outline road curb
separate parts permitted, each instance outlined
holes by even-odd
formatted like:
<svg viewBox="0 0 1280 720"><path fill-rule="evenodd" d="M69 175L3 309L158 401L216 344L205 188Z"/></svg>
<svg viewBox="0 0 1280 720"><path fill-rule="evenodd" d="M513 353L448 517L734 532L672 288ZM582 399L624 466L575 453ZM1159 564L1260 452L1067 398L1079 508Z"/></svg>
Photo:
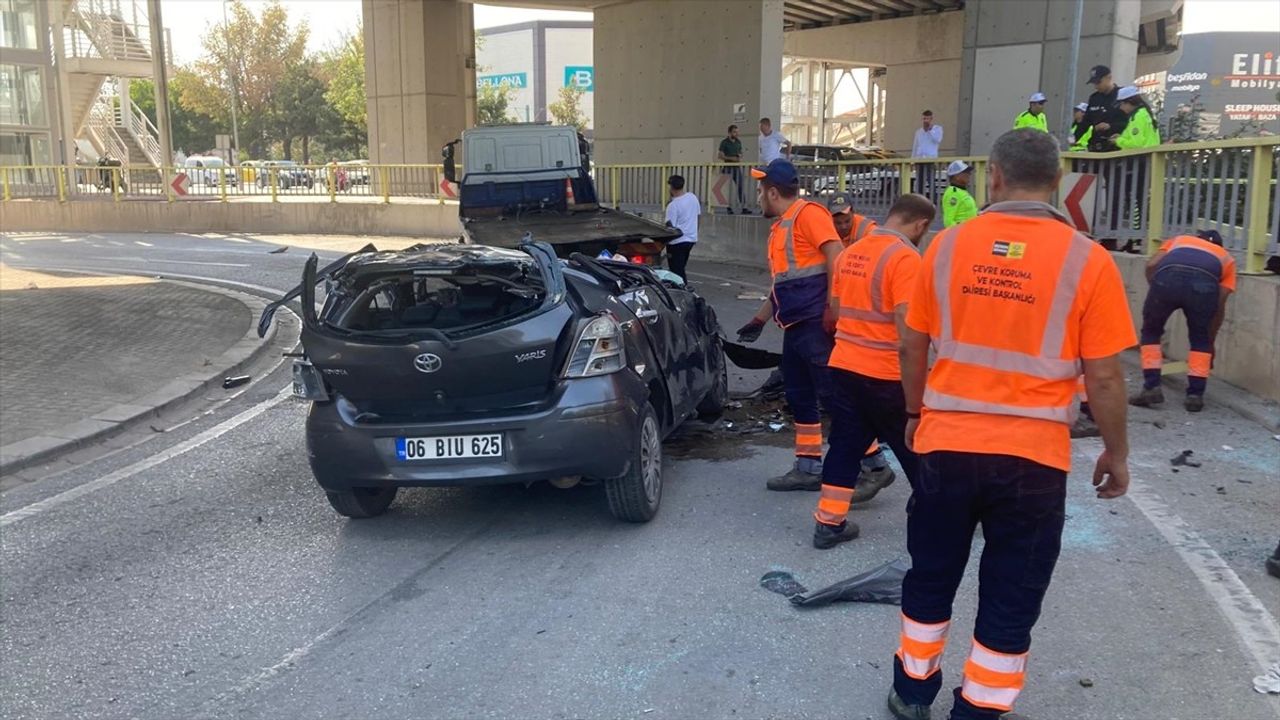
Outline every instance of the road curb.
<svg viewBox="0 0 1280 720"><path fill-rule="evenodd" d="M261 298L217 285L164 278L158 281L222 295L241 303L249 312L249 323L243 336L210 363L210 373L194 372L173 379L149 393L112 407L76 422L0 447L0 474L10 474L112 437L158 416L163 412L216 387L220 389L223 378L232 375L249 366L270 351L279 323L272 323L265 338L258 338L256 320L268 303ZM63 272L99 276L108 274L57 270Z"/></svg>

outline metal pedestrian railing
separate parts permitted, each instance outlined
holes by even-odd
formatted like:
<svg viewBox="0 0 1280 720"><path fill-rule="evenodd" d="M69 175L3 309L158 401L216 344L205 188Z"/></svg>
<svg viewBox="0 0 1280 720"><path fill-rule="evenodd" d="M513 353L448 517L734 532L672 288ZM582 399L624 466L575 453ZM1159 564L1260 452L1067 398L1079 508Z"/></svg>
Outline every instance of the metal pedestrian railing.
<svg viewBox="0 0 1280 720"><path fill-rule="evenodd" d="M1245 271L1261 272L1267 257L1280 254L1280 200L1276 183L1280 170L1280 137L1266 137L1181 144L1110 153L1068 153L1063 155L1064 182L1058 202L1079 226L1098 239L1140 245L1152 253L1164 238L1211 228L1222 234L1226 248L1242 257ZM444 202L456 199L457 187L445 181L441 164L347 164L297 165L278 162L247 162L237 167L83 167L41 166L0 167L4 201L27 198L73 201L86 199L180 201L192 199L221 201ZM986 203L987 157L926 159L874 159L835 163L797 162L804 197L822 202L836 192L849 192L856 212L882 219L895 199L905 191L921 192L938 204L947 185L946 166L958 158L975 166L971 190L980 206ZM699 197L709 213L755 211L757 183L750 177L750 164L697 163L595 165L593 171L599 203L634 212L660 213L668 200L667 178L676 173L686 178L686 188Z"/></svg>

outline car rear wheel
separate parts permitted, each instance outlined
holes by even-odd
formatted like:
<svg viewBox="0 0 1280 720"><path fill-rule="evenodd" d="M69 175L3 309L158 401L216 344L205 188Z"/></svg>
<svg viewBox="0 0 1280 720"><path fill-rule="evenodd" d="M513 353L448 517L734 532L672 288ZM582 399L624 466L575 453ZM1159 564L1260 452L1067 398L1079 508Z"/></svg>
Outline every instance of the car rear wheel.
<svg viewBox="0 0 1280 720"><path fill-rule="evenodd" d="M639 428L639 434L628 471L624 476L606 481L605 488L610 510L617 519L637 523L650 521L656 514L661 500L663 464L661 436L657 416L651 405L645 404Z"/></svg>
<svg viewBox="0 0 1280 720"><path fill-rule="evenodd" d="M725 407L729 401L729 395L727 373L727 366L720 343L716 341L713 351L719 354L719 366L713 386L696 408L699 419L705 422L712 422L719 419L723 415Z"/></svg>
<svg viewBox="0 0 1280 720"><path fill-rule="evenodd" d="M344 491L326 491L327 499L336 512L349 518L362 519L374 517L385 513L396 497L398 488L394 487L365 488L357 487Z"/></svg>

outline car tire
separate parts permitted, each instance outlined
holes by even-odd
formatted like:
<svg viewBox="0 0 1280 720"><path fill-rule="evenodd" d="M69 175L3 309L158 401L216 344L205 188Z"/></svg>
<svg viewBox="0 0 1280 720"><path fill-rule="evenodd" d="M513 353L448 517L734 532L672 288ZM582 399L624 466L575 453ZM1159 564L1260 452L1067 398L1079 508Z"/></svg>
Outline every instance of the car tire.
<svg viewBox="0 0 1280 720"><path fill-rule="evenodd" d="M346 517L356 519L366 519L384 514L396 498L398 487L355 487L344 491L326 491L326 497L335 511Z"/></svg>
<svg viewBox="0 0 1280 720"><path fill-rule="evenodd" d="M714 384L696 408L699 419L704 422L714 422L723 416L725 407L729 401L727 366L724 356L721 342L717 338L711 351L719 354L719 366Z"/></svg>
<svg viewBox="0 0 1280 720"><path fill-rule="evenodd" d="M652 406L646 403L640 419L638 435L627 472L621 477L605 481L605 489L610 511L616 518L627 522L642 523L651 520L656 514L660 505L662 489L662 451L661 432L657 416Z"/></svg>

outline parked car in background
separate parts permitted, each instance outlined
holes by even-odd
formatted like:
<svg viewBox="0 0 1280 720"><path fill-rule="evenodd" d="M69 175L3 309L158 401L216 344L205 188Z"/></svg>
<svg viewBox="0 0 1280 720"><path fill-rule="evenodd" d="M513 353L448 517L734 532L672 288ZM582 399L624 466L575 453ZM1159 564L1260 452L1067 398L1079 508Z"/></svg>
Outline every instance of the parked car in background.
<svg viewBox="0 0 1280 720"><path fill-rule="evenodd" d="M271 177L274 176L277 188L286 190L299 187L312 188L315 184L315 179L309 170L300 166L296 162L289 160L269 160L263 161L257 173L257 182L260 187L270 187Z"/></svg>
<svg viewBox="0 0 1280 720"><path fill-rule="evenodd" d="M346 161L338 163L339 166L346 169L349 181L352 186L366 186L370 184L370 175L369 160L356 160Z"/></svg>
<svg viewBox="0 0 1280 720"><path fill-rule="evenodd" d="M602 483L611 513L623 521L646 522L657 513L663 489L663 440L687 418L718 419L729 397L720 328L713 308L694 290L643 265L576 255L562 261L548 243L524 242L517 250L475 245L419 245L397 252L378 252L371 245L318 270L314 253L305 265L301 285L262 312L258 332L264 335L277 308L296 297L301 300L303 356L293 366L295 396L311 401L306 427L307 454L314 477L339 515L365 519L386 512L400 489L548 482L565 489L583 480ZM317 307L317 286L327 290L321 307Z"/></svg>
<svg viewBox="0 0 1280 720"><path fill-rule="evenodd" d="M223 158L217 156L199 155L187 156L181 166L186 173L192 185L219 186L219 176L223 176L223 183L228 186L238 186L238 178L234 168L227 164Z"/></svg>

